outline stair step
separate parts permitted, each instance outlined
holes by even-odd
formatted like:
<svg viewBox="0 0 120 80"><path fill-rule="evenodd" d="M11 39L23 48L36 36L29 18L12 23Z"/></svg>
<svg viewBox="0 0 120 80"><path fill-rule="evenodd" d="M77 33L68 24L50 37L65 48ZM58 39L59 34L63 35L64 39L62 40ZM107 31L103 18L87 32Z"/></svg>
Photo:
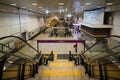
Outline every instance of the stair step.
<svg viewBox="0 0 120 80"><path fill-rule="evenodd" d="M79 65L80 66L75 66L73 61L63 60L58 60L54 61L50 61L48 65L49 66L42 66L39 68L39 72L40 80L49 80L47 79L52 80L88 80L88 77L86 77L84 67Z"/></svg>

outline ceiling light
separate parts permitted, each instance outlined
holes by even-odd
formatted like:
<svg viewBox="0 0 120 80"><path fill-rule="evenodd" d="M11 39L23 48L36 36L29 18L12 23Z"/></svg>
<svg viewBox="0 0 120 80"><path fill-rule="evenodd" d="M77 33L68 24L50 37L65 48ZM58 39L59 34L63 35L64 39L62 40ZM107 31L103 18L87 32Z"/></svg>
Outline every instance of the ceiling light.
<svg viewBox="0 0 120 80"><path fill-rule="evenodd" d="M33 9L28 9L31 10Z"/></svg>
<svg viewBox="0 0 120 80"><path fill-rule="evenodd" d="M67 17L72 17L72 14L67 14Z"/></svg>
<svg viewBox="0 0 120 80"><path fill-rule="evenodd" d="M114 3L105 3L108 5L112 5Z"/></svg>
<svg viewBox="0 0 120 80"><path fill-rule="evenodd" d="M63 6L59 6L60 9L65 7Z"/></svg>
<svg viewBox="0 0 120 80"><path fill-rule="evenodd" d="M48 14L49 12L50 11L46 10L45 13Z"/></svg>
<svg viewBox="0 0 120 80"><path fill-rule="evenodd" d="M112 61L114 63L118 61Z"/></svg>
<svg viewBox="0 0 120 80"><path fill-rule="evenodd" d="M37 3L32 3L32 5L37 5Z"/></svg>
<svg viewBox="0 0 120 80"><path fill-rule="evenodd" d="M120 68L120 66L117 67Z"/></svg>
<svg viewBox="0 0 120 80"><path fill-rule="evenodd" d="M7 69L6 68L6 66L4 66L3 70Z"/></svg>
<svg viewBox="0 0 120 80"><path fill-rule="evenodd" d="M85 3L85 5L91 5L91 3Z"/></svg>
<svg viewBox="0 0 120 80"><path fill-rule="evenodd" d="M43 7L39 7L37 8L41 8Z"/></svg>
<svg viewBox="0 0 120 80"><path fill-rule="evenodd" d="M58 3L58 5L64 5L64 3Z"/></svg>
<svg viewBox="0 0 120 80"><path fill-rule="evenodd" d="M101 8L103 6L97 6L97 8Z"/></svg>
<svg viewBox="0 0 120 80"><path fill-rule="evenodd" d="M23 8L27 8L25 7L20 7Z"/></svg>
<svg viewBox="0 0 120 80"><path fill-rule="evenodd" d="M44 10L46 9L41 9Z"/></svg>
<svg viewBox="0 0 120 80"><path fill-rule="evenodd" d="M17 5L15 4L9 4L15 6Z"/></svg>
<svg viewBox="0 0 120 80"><path fill-rule="evenodd" d="M14 61L9 61L7 62L12 64L13 62Z"/></svg>

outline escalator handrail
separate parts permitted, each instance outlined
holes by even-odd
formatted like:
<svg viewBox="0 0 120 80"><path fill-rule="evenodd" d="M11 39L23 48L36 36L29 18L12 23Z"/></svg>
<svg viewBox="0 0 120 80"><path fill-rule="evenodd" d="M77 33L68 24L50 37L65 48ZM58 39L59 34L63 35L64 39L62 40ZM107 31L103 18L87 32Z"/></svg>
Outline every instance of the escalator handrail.
<svg viewBox="0 0 120 80"><path fill-rule="evenodd" d="M83 54L90 50L92 48L96 45L101 41L105 39L105 38L114 37L120 38L120 36L114 35L111 35L107 36L98 41L86 50L83 52Z"/></svg>
<svg viewBox="0 0 120 80"><path fill-rule="evenodd" d="M38 53L39 53L39 51L33 47L31 45L21 38L17 36L3 36L5 37L1 37L0 40L3 40L4 39L13 37L18 39L22 41L30 47L35 51Z"/></svg>
<svg viewBox="0 0 120 80"><path fill-rule="evenodd" d="M23 52L17 51L19 53L28 57L33 59L34 58L30 56L22 53ZM1 45L10 49L13 50L13 48L11 48L1 43L0 44ZM1 51L0 50L0 52L1 52Z"/></svg>
<svg viewBox="0 0 120 80"><path fill-rule="evenodd" d="M1 52L4 54L10 55L13 56L18 57L25 60L31 60L35 62L37 62L33 59L25 58L18 56L14 54L12 54L2 51L0 51Z"/></svg>

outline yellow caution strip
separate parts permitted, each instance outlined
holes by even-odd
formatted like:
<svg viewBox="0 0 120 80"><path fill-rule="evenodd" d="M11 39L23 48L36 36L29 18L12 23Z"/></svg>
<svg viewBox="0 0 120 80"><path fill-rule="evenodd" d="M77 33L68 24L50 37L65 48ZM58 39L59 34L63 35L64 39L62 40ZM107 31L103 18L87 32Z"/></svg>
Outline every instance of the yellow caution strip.
<svg viewBox="0 0 120 80"><path fill-rule="evenodd" d="M75 65L72 63L64 63L66 62L62 63L52 62L54 63L49 63L49 66L56 67L73 67Z"/></svg>
<svg viewBox="0 0 120 80"><path fill-rule="evenodd" d="M47 76L45 77L49 76L53 77L54 75L54 77L57 76L83 76L82 72L83 74L83 72L79 70L41 70L39 74L41 76Z"/></svg>

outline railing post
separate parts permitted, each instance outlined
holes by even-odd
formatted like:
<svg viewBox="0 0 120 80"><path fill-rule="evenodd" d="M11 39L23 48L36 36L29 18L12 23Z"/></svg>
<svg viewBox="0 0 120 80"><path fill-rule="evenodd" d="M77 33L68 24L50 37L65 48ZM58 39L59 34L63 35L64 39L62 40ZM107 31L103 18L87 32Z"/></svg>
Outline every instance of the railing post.
<svg viewBox="0 0 120 80"><path fill-rule="evenodd" d="M31 64L30 67L30 77L32 77L32 69L33 69Z"/></svg>
<svg viewBox="0 0 120 80"><path fill-rule="evenodd" d="M90 66L92 67L92 75L91 75L94 79L94 65Z"/></svg>
<svg viewBox="0 0 120 80"><path fill-rule="evenodd" d="M25 62L22 66L21 78L21 80L24 80L24 75L25 77L24 73L25 75L25 67L26 63Z"/></svg>
<svg viewBox="0 0 120 80"><path fill-rule="evenodd" d="M43 65L42 64L43 54L39 60L39 65Z"/></svg>
<svg viewBox="0 0 120 80"><path fill-rule="evenodd" d="M84 61L84 60L80 54L80 59L81 57L80 61L81 59L81 63L83 66L85 62Z"/></svg>
<svg viewBox="0 0 120 80"><path fill-rule="evenodd" d="M85 61L85 73L88 73L88 65Z"/></svg>
<svg viewBox="0 0 120 80"><path fill-rule="evenodd" d="M37 41L37 49L39 52L39 43Z"/></svg>
<svg viewBox="0 0 120 80"><path fill-rule="evenodd" d="M21 67L22 67L20 63L18 73L18 80L22 80L21 77Z"/></svg>
<svg viewBox="0 0 120 80"><path fill-rule="evenodd" d="M52 58L52 62L54 59L54 55L52 50L51 52Z"/></svg>
<svg viewBox="0 0 120 80"><path fill-rule="evenodd" d="M104 80L103 76L102 65L98 62L99 67L100 79L100 80Z"/></svg>
<svg viewBox="0 0 120 80"><path fill-rule="evenodd" d="M2 80L3 74L4 65L7 58L5 58L1 61L0 62L0 80Z"/></svg>
<svg viewBox="0 0 120 80"><path fill-rule="evenodd" d="M69 53L69 61L72 61L72 55L70 50Z"/></svg>
<svg viewBox="0 0 120 80"><path fill-rule="evenodd" d="M36 63L36 73L38 73L38 63Z"/></svg>
<svg viewBox="0 0 120 80"><path fill-rule="evenodd" d="M88 74L89 72L89 77L91 77L91 64L89 64L88 69L89 67L89 71Z"/></svg>
<svg viewBox="0 0 120 80"><path fill-rule="evenodd" d="M35 73L35 65L33 63L32 70L32 77L34 77Z"/></svg>
<svg viewBox="0 0 120 80"><path fill-rule="evenodd" d="M84 53L85 51L85 41L84 43Z"/></svg>
<svg viewBox="0 0 120 80"><path fill-rule="evenodd" d="M106 63L104 66L104 74L105 78L104 76L105 80L108 80L107 70Z"/></svg>

